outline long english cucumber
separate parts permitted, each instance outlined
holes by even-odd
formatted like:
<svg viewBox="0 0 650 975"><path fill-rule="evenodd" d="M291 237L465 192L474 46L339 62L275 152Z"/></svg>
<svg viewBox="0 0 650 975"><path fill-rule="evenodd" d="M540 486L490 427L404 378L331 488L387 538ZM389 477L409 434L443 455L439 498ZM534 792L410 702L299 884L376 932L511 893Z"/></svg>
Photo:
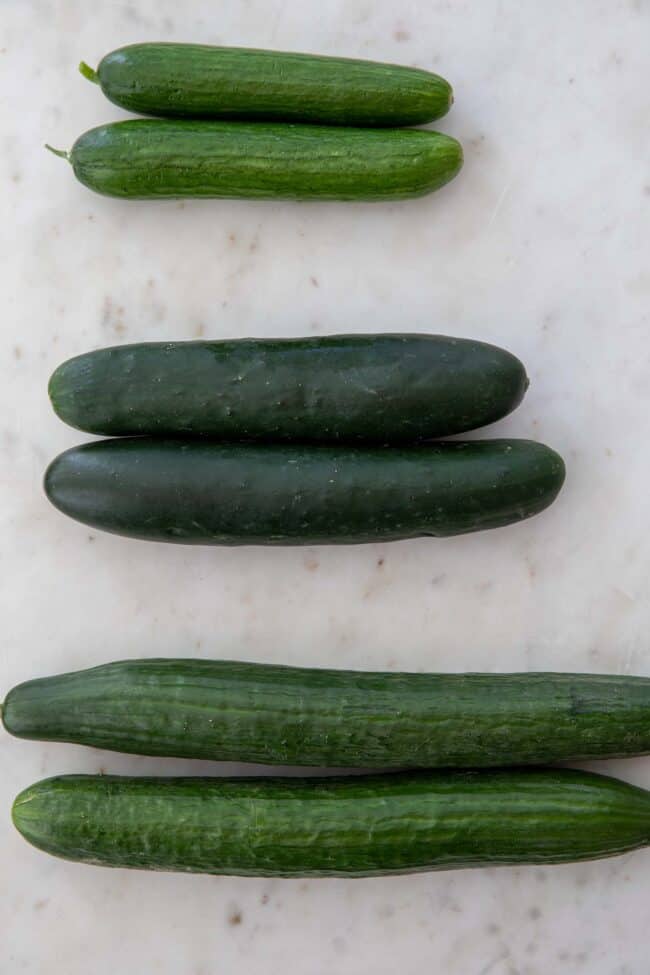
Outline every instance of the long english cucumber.
<svg viewBox="0 0 650 975"><path fill-rule="evenodd" d="M21 738L70 742L131 753L225 761L329 767L477 767L536 764L650 753L650 678L561 673L476 674L379 673L300 668L242 662L182 659L127 660L20 684L7 694L2 717L7 731Z"/></svg>
<svg viewBox="0 0 650 975"><path fill-rule="evenodd" d="M560 863L610 856L646 846L650 840L650 793L614 779L566 769L485 772L428 772L339 779L173 779L70 775L38 782L20 794L13 805L13 822L26 839L41 850L68 859L105 866L250 876L364 876L477 866Z"/></svg>

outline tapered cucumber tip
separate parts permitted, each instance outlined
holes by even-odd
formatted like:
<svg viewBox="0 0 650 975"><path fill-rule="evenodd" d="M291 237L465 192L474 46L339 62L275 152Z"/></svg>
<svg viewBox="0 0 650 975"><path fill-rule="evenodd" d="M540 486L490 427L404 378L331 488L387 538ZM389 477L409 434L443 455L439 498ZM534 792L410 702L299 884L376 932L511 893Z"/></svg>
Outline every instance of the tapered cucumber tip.
<svg viewBox="0 0 650 975"><path fill-rule="evenodd" d="M90 67L87 63L82 60L78 67L79 72L88 80L95 84L99 84L99 76L97 71Z"/></svg>
<svg viewBox="0 0 650 975"><path fill-rule="evenodd" d="M55 148L48 144L45 144L45 148L52 153L57 156L65 159L70 162L70 151L60 150Z"/></svg>

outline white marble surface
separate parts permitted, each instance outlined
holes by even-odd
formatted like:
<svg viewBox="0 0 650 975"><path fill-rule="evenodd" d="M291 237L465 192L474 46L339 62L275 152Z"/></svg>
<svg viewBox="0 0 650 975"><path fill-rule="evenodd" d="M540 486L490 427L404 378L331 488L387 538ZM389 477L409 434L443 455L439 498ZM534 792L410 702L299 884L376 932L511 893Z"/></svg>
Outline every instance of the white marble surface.
<svg viewBox="0 0 650 975"><path fill-rule="evenodd" d="M128 656L209 655L306 664L398 669L557 669L649 673L650 273L650 2L579 0L391 3L387 0L268 0L89 2L78 0L0 0L0 238L3 338L0 348L1 690L22 679ZM456 539L342 549L230 550L154 546L91 532L49 508L40 487L47 459L82 438L53 417L46 398L47 376L62 359L96 346L147 339L315 333L382 329L433 330L497 341L526 362L533 381L525 402L497 433L539 437L563 453L569 466L566 488L552 510L514 528ZM0 735L0 971L69 975L121 973L295 975L444 972L448 975L646 974L648 966L650 852L574 867L493 870L352 882L213 879L105 870L60 862L28 847L9 824L10 801L20 789L41 776L68 771L186 772L197 765L122 757L78 748L20 742ZM440 71L455 84L456 105L440 126L464 142L466 167L454 184L423 201L394 205L178 204L122 203L93 196L41 144L68 145L86 128L121 115L75 72L80 57L92 62L119 44L148 39L177 39L336 53L410 63ZM650 786L650 760L607 765L630 780Z"/></svg>

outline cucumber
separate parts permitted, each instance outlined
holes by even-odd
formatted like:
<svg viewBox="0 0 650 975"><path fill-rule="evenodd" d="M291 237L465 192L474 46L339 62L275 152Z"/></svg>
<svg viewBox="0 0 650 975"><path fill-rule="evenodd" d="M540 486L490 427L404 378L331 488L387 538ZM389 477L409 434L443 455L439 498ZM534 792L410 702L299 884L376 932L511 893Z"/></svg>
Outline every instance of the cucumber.
<svg viewBox="0 0 650 975"><path fill-rule="evenodd" d="M192 544L303 544L389 541L426 535L445 536L510 524L539 512L553 501L565 479L562 459L545 445L523 440L452 442L404 448L370 448L286 445L243 445L194 440L162 440L136 437L93 442L64 452L51 463L45 475L45 490L51 502L65 514L96 528L137 538Z"/></svg>
<svg viewBox="0 0 650 975"><path fill-rule="evenodd" d="M557 863L605 857L644 847L650 839L650 793L614 779L569 769L484 772L432 772L325 779L124 778L112 776L68 775L39 782L18 795L13 807L13 822L24 837L41 850L67 859L107 866L249 876L364 876L478 866Z"/></svg>
<svg viewBox="0 0 650 975"><path fill-rule="evenodd" d="M101 126L82 134L69 153L54 151L68 158L79 181L92 190L110 196L135 199L180 197L321 200L392 200L420 196L441 187L455 176L462 166L462 148L456 140L436 132L408 129L361 129L265 123L145 120L132 120Z"/></svg>
<svg viewBox="0 0 650 975"><path fill-rule="evenodd" d="M109 435L205 435L227 440L327 442L405 443L463 432L492 422L506 415L520 403L528 384L523 364L508 352L480 342L433 335L405 334L380 334L291 339L259 339L136 344L92 351L61 364L51 377L49 390L53 408L66 423L91 433Z"/></svg>
<svg viewBox="0 0 650 975"><path fill-rule="evenodd" d="M364 126L394 126L426 124L446 114L453 101L451 85L441 77L424 70L362 60L273 51L171 43L140 43L118 49L103 57L96 72L82 62L80 69L85 76L100 85L108 100L136 114L175 117L269 120Z"/></svg>
<svg viewBox="0 0 650 975"><path fill-rule="evenodd" d="M297 668L240 662L178 659L123 660L69 674L27 681L8 692L2 718L8 731L21 738L69 742L130 753L224 761L329 767L478 767L548 763L650 753L650 679L638 677L547 673L521 674L443 674L373 673Z"/></svg>

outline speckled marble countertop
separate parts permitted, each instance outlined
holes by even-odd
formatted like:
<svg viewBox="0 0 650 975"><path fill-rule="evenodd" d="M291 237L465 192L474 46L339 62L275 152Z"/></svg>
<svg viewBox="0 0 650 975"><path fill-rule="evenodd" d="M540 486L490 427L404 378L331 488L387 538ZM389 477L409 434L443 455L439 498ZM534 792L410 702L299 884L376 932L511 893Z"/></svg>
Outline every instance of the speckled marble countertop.
<svg viewBox="0 0 650 975"><path fill-rule="evenodd" d="M166 0L89 4L80 0L4 0L0 5L0 242L4 337L0 347L1 689L33 676L129 656L198 655L377 669L497 670L554 669L648 673L650 464L650 117L650 3L589 0L536 3L247 0L215 4ZM89 531L47 506L40 481L48 459L83 438L57 421L47 406L47 376L61 360L95 346L151 339L385 330L440 331L497 342L522 357L533 381L523 405L493 432L542 439L564 454L569 469L565 491L548 512L516 527L473 536L347 549L221 550L147 545ZM197 765L117 756L78 748L21 742L0 735L1 971L75 975L121 973L285 975L444 972L449 975L647 974L650 852L580 866L476 871L363 881L276 881L158 875L84 867L51 859L27 846L9 825L9 804L19 790L40 776L69 771L186 772ZM424 200L396 205L300 205L239 203L122 203L93 196L41 144L69 145L84 129L122 115L75 72L81 57L93 62L117 45L145 39L178 39L362 56L434 68L453 81L457 104L439 126L463 141L467 165L455 183ZM605 766L650 787L650 759Z"/></svg>

